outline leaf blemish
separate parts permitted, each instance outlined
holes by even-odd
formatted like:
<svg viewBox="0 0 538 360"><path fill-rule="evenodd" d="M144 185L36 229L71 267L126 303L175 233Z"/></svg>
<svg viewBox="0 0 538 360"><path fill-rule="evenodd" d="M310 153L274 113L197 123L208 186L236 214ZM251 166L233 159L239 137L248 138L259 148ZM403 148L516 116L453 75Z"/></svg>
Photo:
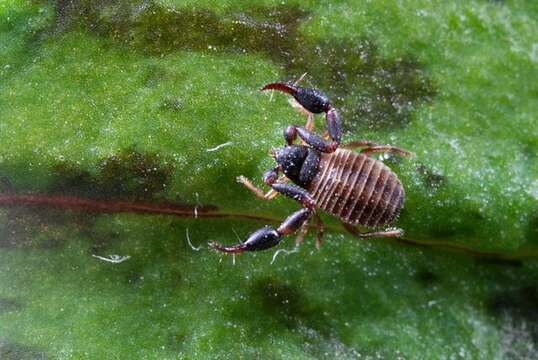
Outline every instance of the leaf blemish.
<svg viewBox="0 0 538 360"><path fill-rule="evenodd" d="M428 187L433 189L437 189L446 183L446 176L443 175L436 172L425 165L421 163L416 163L416 169L419 174L424 182Z"/></svg>
<svg viewBox="0 0 538 360"><path fill-rule="evenodd" d="M529 286L512 291L508 291L499 293L490 299L487 307L490 313L495 316L501 318L503 322L509 322L516 321L517 323L526 322L526 329L529 333L535 345L538 344L538 287L534 286Z"/></svg>
<svg viewBox="0 0 538 360"><path fill-rule="evenodd" d="M418 271L416 275L416 279L419 283L425 287L427 287L431 286L439 281L439 279L437 275L429 270L424 269L419 271Z"/></svg>
<svg viewBox="0 0 538 360"><path fill-rule="evenodd" d="M3 359L48 359L49 357L45 355L45 353L34 347L27 345L13 342L5 338L0 337L0 358Z"/></svg>
<svg viewBox="0 0 538 360"><path fill-rule="evenodd" d="M132 148L128 148L121 151L116 155L100 160L97 164L98 172L93 174L74 165L64 162L57 164L53 170L56 179L49 187L48 192L66 195L86 196L98 199L118 198L136 200L146 200L156 198L165 189L171 178L172 165L163 165L164 161L169 164L173 163L162 158L159 154L147 152L143 153L137 151Z"/></svg>
<svg viewBox="0 0 538 360"><path fill-rule="evenodd" d="M18 310L23 307L22 306L19 302L13 299L9 298L0 298L0 312L13 311Z"/></svg>
<svg viewBox="0 0 538 360"><path fill-rule="evenodd" d="M311 315L308 309L309 308L305 296L298 288L274 279L266 278L257 281L253 286L251 290L251 296L254 303L260 304L263 311L269 316L277 320L287 328L298 328L299 324Z"/></svg>
<svg viewBox="0 0 538 360"><path fill-rule="evenodd" d="M131 4L119 1L107 2L70 2L68 7L64 1L57 1L57 27L63 30L76 29L80 26L116 41L119 45L144 54L159 56L179 50L184 50L208 53L223 52L238 54L254 53L263 55L283 69L287 77L296 79L298 74L308 73L317 88L324 88L344 114L345 128L354 130L367 128L398 127L406 126L414 109L423 102L429 102L436 93L432 82L422 69L422 65L412 55L404 55L394 59L383 58L372 39L339 40L321 39L312 39L302 34L300 28L310 14L305 10L295 5L265 6L254 6L242 11L218 14L208 9L179 8L172 10L152 2L135 2ZM181 102L165 99L163 108L177 110L181 109Z"/></svg>

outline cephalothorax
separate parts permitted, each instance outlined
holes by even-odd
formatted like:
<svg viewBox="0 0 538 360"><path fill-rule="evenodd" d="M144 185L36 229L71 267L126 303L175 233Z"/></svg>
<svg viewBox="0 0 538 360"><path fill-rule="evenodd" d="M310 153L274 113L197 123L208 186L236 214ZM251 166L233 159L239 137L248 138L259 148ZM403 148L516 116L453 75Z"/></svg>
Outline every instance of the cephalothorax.
<svg viewBox="0 0 538 360"><path fill-rule="evenodd" d="M308 115L307 125L303 127L291 125L283 132L287 145L279 149L273 149L272 153L277 165L264 174L263 181L272 188L266 194L243 176L237 177L239 181L261 198L271 199L279 193L298 201L303 207L291 215L276 229L266 226L252 233L245 242L232 246L211 243L212 247L222 252L235 253L268 249L278 244L282 236L294 233L306 224L315 213L316 209L321 209L341 220L345 226L362 225L375 228L390 223L398 214L404 202L405 194L401 182L393 172L380 161L368 156L373 152L394 152L410 156L409 152L390 145L379 145L369 141L355 141L341 146L341 122L337 111L330 103L326 95L315 89L304 88L284 83L272 83L264 86L262 90L276 89L291 94ZM326 113L328 140L312 132L313 126L313 117L314 113ZM400 236L403 232L399 229L386 229L388 230L358 234L363 237ZM318 216L318 243L324 230L321 221ZM303 145L293 144L298 135L302 141ZM364 147L360 153L350 150L356 147ZM279 173L285 174L279 178Z"/></svg>

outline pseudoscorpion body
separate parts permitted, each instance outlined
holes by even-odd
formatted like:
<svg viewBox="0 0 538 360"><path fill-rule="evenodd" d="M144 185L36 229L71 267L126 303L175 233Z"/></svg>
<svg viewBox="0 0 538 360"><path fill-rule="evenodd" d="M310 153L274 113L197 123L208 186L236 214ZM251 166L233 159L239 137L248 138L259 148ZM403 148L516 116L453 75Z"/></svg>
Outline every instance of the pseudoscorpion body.
<svg viewBox="0 0 538 360"><path fill-rule="evenodd" d="M394 172L382 162L369 155L375 152L393 152L405 155L411 155L406 151L390 145L379 145L369 141L357 141L347 144L346 148L340 148L341 138L341 122L337 111L321 91L282 83L272 83L264 86L262 90L275 89L292 95L308 114L307 126L303 127L292 125L285 129L284 134L287 146L271 151L277 165L265 173L263 177L264 182L272 188L266 194L241 175L238 180L262 199L271 199L279 193L299 202L303 207L286 218L277 229L266 226L252 233L246 241L233 246L226 246L212 242L211 246L220 251L232 253L263 250L277 245L283 235L294 233L306 224L313 215L318 218L318 244L321 240L322 228L321 220L315 212L318 208L340 219L346 227L354 225L362 225L374 228L388 224L397 217L405 199L405 194L402 184ZM329 141L312 132L313 124L313 113L326 113ZM366 233L358 233L357 236L364 237L400 236L403 232L398 228ZM349 149L356 147L363 147L362 151L358 153ZM293 144L298 136L304 144Z"/></svg>

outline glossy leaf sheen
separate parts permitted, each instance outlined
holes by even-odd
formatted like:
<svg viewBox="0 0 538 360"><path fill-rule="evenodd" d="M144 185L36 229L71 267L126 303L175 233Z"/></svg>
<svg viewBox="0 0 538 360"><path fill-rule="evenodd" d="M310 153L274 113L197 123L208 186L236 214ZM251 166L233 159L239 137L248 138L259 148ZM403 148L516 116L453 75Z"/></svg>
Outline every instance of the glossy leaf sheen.
<svg viewBox="0 0 538 360"><path fill-rule="evenodd" d="M328 216L325 243L316 251L312 233L295 253L293 235L278 246L292 251L274 256L274 250L231 257L207 250L209 240L233 245L265 223L236 217L218 219L117 213L83 212L75 209L15 206L0 207L0 358L156 358L427 358L537 358L538 341L538 194L537 57L538 9L533 2L511 1L430 2L414 1L273 2L214 1L37 2L10 0L0 4L0 190L5 194L42 194L110 201L183 204L188 210L214 204L216 211L284 219L299 206L285 197L264 203L234 180L241 174L261 184L261 175L274 164L268 151L283 144L282 130L289 124L304 125L305 117L290 107L285 94L256 91L265 83L293 80L308 71L302 86L320 87L341 111L345 129L343 141L367 139L404 148L417 154L412 160L392 155L384 162L398 174L406 188L407 202L396 225L405 230L405 241L357 240ZM130 257L116 264L98 259L112 254ZM326 127L323 116L316 116L316 129Z"/></svg>

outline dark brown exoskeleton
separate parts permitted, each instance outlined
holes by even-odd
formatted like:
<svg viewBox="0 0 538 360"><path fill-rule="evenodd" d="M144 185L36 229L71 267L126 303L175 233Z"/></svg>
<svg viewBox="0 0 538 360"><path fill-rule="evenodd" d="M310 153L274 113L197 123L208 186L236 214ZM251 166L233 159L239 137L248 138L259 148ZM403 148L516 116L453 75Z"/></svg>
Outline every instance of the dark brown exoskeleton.
<svg viewBox="0 0 538 360"><path fill-rule="evenodd" d="M319 208L340 219L346 227L354 225L362 225L376 228L387 224L396 218L404 202L405 192L399 179L389 168L380 161L369 156L370 153L390 151L406 155L411 155L407 151L388 145L378 145L369 141L356 141L340 147L341 139L341 122L337 111L330 103L326 95L318 90L281 83L269 83L260 90L279 90L290 94L302 107L308 115L308 121L306 127L290 126L283 133L288 146L271 151L278 165L263 175L263 181L272 188L266 194L243 176L237 177L239 181L261 198L270 199L279 193L298 201L304 207L291 215L276 229L266 226L251 234L246 241L233 246L225 246L214 242L209 245L222 252L235 253L268 249L278 244L282 236L297 232L315 213L315 209ZM314 113L326 113L326 118L329 141L311 131L313 127L313 118ZM401 236L401 229L387 229L383 231L357 234L362 237ZM321 238L322 226L318 216L318 242ZM293 144L298 135L306 145ZM355 147L365 147L359 154L349 149ZM284 176L279 178L279 172L283 172ZM287 184L289 179L295 184Z"/></svg>

